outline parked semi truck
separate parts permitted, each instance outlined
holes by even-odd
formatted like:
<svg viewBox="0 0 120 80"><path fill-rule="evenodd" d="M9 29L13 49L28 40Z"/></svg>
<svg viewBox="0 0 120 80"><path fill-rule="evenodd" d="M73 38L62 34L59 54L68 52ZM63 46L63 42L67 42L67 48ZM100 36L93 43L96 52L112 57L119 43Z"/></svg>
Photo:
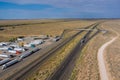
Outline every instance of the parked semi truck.
<svg viewBox="0 0 120 80"><path fill-rule="evenodd" d="M7 63L2 66L2 69L6 69L6 68L15 64L20 61L17 59L13 59L15 60L11 60L11 61Z"/></svg>

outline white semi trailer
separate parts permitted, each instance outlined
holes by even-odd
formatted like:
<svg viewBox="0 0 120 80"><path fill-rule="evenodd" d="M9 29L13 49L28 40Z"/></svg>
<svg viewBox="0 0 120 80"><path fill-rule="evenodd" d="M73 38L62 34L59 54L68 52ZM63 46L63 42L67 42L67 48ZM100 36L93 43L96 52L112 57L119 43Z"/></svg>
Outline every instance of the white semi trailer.
<svg viewBox="0 0 120 80"><path fill-rule="evenodd" d="M6 68L15 64L19 62L19 60L17 59L13 59L15 60L11 60L11 61L7 63L2 66L2 69L6 69Z"/></svg>
<svg viewBox="0 0 120 80"><path fill-rule="evenodd" d="M34 53L40 50L40 48L36 48L31 51L24 53L20 56L20 60L21 60Z"/></svg>
<svg viewBox="0 0 120 80"><path fill-rule="evenodd" d="M7 58L0 61L0 66L10 61L10 60L11 59Z"/></svg>

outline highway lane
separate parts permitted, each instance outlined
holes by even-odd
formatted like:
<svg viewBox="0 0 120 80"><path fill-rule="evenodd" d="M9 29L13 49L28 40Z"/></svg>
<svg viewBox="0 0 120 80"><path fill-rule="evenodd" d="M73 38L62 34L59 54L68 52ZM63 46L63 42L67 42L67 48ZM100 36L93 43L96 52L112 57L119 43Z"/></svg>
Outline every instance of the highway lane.
<svg viewBox="0 0 120 80"><path fill-rule="evenodd" d="M56 80L63 80L64 79L64 80L68 80L71 74L72 71L74 69L74 66L75 66L75 62L77 58L79 58L80 55L80 51L82 51L83 47L85 46L85 44L79 44L79 46L76 49L75 48L73 52L74 52L74 55L72 55L72 58L70 58L70 60L69 60L70 62L67 65L68 67L65 69L65 71L63 71L63 73L60 78ZM87 39L85 43L87 43L90 40L90 38L92 39L96 35L99 33L99 31L96 32L89 38L88 40ZM75 52L74 52L75 51ZM75 54L76 53L76 54Z"/></svg>
<svg viewBox="0 0 120 80"><path fill-rule="evenodd" d="M42 56L40 56L34 61L33 62L22 69L19 70L17 67L20 66L26 62L21 62L15 65L14 65L11 67L7 69L0 73L0 79L4 78L3 79L3 80L7 79L8 80L17 80L15 79L20 80L22 80L21 77L22 76L25 74L26 74L31 70L37 68L35 66L39 64L39 65L43 62L55 52L58 50L70 41L75 37L82 32L84 31L80 31L80 32L76 34L70 38L63 42L61 43L63 44L58 43L60 44L58 47L58 44L53 47L55 48L51 50L51 48L47 51L43 50L32 55L24 60L25 61L27 61L28 58L28 62L29 60L30 62L32 57L36 57L36 55L40 54L41 52ZM11 75L11 72L15 73ZM89 26L87 27L85 28L87 28L91 27ZM13 71L18 70L15 72ZM8 75L7 77L5 76ZM42 54L43 53L45 54Z"/></svg>
<svg viewBox="0 0 120 80"><path fill-rule="evenodd" d="M77 59L80 54L79 54L82 49L88 41L98 33L99 33L99 30L97 31L91 36L89 35L93 32L92 31L91 29L90 31L88 31L85 35L79 42L77 46L71 51L70 56L69 54L67 58L66 56L66 58L61 64L55 72L49 77L48 78L47 80L68 80L69 77L74 67L76 59ZM94 25L92 29L95 29L99 24L99 23L95 25ZM81 42L82 40L82 44Z"/></svg>

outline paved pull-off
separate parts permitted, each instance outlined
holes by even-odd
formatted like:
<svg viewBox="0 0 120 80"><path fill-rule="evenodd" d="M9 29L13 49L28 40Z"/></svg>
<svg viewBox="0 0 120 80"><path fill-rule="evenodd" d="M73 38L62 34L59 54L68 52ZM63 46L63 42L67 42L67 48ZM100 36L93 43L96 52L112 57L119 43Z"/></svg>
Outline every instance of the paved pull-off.
<svg viewBox="0 0 120 80"><path fill-rule="evenodd" d="M105 48L113 42L119 37L118 32L116 37L115 37L111 40L107 42L100 47L98 51L98 55L97 56L99 69L100 75L101 80L109 80L109 79L106 68L105 64L104 55L103 56Z"/></svg>

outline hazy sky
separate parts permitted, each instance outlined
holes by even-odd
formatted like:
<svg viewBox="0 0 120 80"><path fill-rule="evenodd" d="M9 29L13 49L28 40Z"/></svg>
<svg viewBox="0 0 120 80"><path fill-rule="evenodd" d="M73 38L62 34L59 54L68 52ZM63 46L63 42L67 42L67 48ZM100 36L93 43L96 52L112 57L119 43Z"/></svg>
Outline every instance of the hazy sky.
<svg viewBox="0 0 120 80"><path fill-rule="evenodd" d="M44 18L120 18L120 0L0 0L0 19L27 19Z"/></svg>

